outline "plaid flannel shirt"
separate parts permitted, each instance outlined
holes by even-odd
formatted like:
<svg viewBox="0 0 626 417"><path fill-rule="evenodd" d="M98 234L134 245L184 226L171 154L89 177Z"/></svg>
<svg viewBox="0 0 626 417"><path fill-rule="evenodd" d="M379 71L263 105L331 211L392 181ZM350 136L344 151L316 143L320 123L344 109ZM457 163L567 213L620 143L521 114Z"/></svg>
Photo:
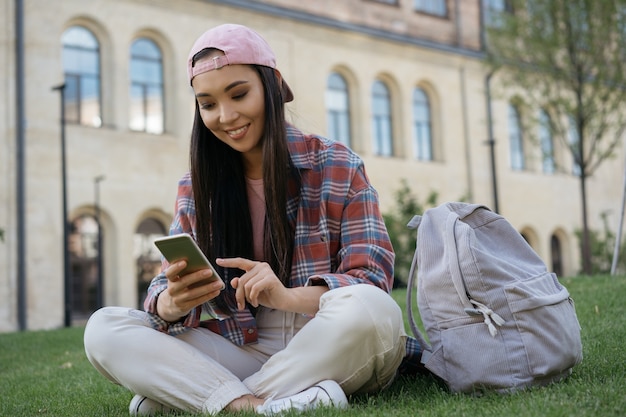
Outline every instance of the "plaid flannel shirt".
<svg viewBox="0 0 626 417"><path fill-rule="evenodd" d="M377 193L369 182L361 159L348 148L337 142L313 135L306 135L290 125L287 132L291 159L301 175L301 190L290 187L287 207L289 220L295 227L295 240L290 285L292 287L321 284L327 285L330 289L357 284L372 284L390 293L393 281L394 253L379 208ZM205 327L227 338L237 345L257 342L258 335L255 318L249 310L221 311L210 302L204 305L206 315L202 315L202 306L194 308L186 317L175 323L168 323L155 314L158 295L167 288L167 280L163 271L152 280L144 306L150 317L152 326L157 330L174 335L182 333L188 328ZM189 172L179 181L174 220L170 228L170 234L188 233L195 237L195 206ZM169 265L163 260L162 271ZM407 343L407 349L415 344Z"/></svg>

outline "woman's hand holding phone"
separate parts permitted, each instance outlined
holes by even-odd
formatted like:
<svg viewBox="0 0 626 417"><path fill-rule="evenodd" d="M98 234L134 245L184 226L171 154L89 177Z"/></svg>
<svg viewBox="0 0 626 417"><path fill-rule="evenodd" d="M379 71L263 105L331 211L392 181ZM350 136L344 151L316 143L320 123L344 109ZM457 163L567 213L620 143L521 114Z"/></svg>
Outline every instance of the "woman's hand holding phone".
<svg viewBox="0 0 626 417"><path fill-rule="evenodd" d="M174 322L187 315L193 308L218 296L223 288L223 284L221 280L211 279L213 272L210 268L203 269L184 275L180 275L187 266L186 261L179 261L167 267L165 274L168 280L168 288L160 294L157 303L157 312L160 317L169 322Z"/></svg>
<svg viewBox="0 0 626 417"><path fill-rule="evenodd" d="M168 236L155 240L155 244L171 265L164 271L168 281L168 288L160 294L157 303L157 314L166 321L176 321L185 316L195 307L218 296L225 286L221 278L190 235L184 234Z"/></svg>

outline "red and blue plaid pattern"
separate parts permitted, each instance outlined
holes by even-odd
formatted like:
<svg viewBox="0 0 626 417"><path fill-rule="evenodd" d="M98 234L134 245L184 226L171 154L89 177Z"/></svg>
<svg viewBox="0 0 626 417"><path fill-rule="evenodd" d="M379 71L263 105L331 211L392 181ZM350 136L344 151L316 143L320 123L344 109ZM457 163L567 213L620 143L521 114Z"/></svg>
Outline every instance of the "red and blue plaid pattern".
<svg viewBox="0 0 626 417"><path fill-rule="evenodd" d="M299 191L291 187L288 205L288 218L295 226L295 242L290 286L295 287L324 282L330 289L362 283L375 285L388 292L392 288L394 253L379 209L377 193L369 182L361 159L344 145L317 136L306 135L290 125L288 129L289 149L293 163L301 174L301 187ZM205 308L213 319L200 321L201 307L196 308L181 322L170 324L156 316L156 300L159 293L166 289L168 283L162 272L151 283L145 305L146 311L153 314L153 324L157 329L173 334L178 334L188 327L207 327L239 345L256 341L256 324L252 312L232 310L228 315L209 303ZM195 203L192 193L190 175L186 174L179 182L174 219L170 229L170 234L186 232L195 237ZM169 265L164 261L162 271Z"/></svg>

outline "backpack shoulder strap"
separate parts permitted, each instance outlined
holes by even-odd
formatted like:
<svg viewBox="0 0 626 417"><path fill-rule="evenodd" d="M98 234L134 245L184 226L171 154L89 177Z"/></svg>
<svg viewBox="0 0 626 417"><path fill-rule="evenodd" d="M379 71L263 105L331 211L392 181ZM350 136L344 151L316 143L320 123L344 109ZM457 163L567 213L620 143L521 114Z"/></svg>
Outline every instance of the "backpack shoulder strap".
<svg viewBox="0 0 626 417"><path fill-rule="evenodd" d="M448 267L450 276L460 300L466 314L478 316L482 315L492 337L496 337L497 331L495 325L502 326L504 320L487 306L469 297L463 273L460 266L459 255L456 249L458 248L457 235L457 225L461 220L465 221L468 216L476 212L479 216L482 222L499 216L484 206L475 204L463 204L457 208L451 205L451 211L446 220L444 242L446 247L450 249L446 254L448 257ZM474 227L470 224L464 224L466 231ZM459 237L462 239L464 237L462 233Z"/></svg>
<svg viewBox="0 0 626 417"><path fill-rule="evenodd" d="M408 312L408 319L413 334L420 345L423 351L430 351L433 350L419 329L415 321L413 311L413 295L415 287L415 282L418 257L418 248L416 247L410 268L407 286L407 299L406 303ZM409 222L407 226L412 229L417 229L421 222L422 216L416 214Z"/></svg>

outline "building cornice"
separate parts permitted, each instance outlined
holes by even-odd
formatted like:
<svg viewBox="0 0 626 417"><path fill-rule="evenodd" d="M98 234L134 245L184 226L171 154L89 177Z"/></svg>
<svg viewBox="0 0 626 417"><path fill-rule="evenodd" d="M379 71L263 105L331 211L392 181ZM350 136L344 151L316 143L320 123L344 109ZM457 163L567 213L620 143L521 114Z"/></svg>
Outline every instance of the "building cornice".
<svg viewBox="0 0 626 417"><path fill-rule="evenodd" d="M485 58L485 52L481 51L445 44L411 36L362 25L340 21L326 17L313 14L306 12L249 0L200 0L204 2L240 8L269 15L340 30L362 34L371 37L401 43L441 52L448 53L481 60Z"/></svg>

